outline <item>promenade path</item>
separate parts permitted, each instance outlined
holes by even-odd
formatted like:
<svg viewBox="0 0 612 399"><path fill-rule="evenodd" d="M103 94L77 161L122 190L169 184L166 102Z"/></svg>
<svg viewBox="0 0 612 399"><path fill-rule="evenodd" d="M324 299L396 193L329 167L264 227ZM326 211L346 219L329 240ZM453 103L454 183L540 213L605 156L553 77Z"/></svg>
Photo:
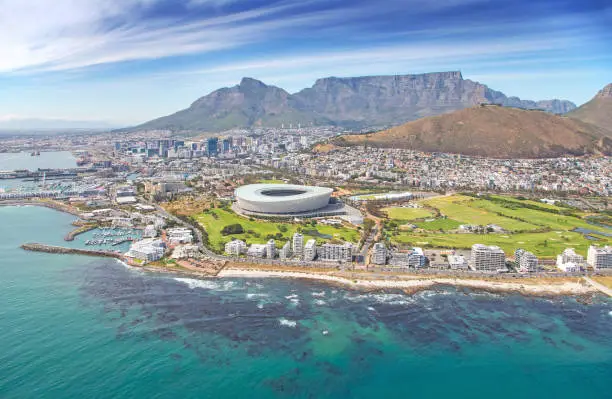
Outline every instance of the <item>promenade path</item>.
<svg viewBox="0 0 612 399"><path fill-rule="evenodd" d="M611 297L612 297L612 289L609 288L597 282L586 276L584 278L585 281L595 288Z"/></svg>

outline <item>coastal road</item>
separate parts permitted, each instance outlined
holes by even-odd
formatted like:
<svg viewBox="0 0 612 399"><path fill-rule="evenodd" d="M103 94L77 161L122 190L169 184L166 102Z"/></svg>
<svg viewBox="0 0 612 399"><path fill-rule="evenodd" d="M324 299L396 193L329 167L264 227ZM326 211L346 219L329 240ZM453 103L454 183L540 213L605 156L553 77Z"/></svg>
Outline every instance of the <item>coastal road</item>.
<svg viewBox="0 0 612 399"><path fill-rule="evenodd" d="M590 277L584 276L583 279L593 287L606 294L611 297L612 297L612 289L609 288L591 279Z"/></svg>

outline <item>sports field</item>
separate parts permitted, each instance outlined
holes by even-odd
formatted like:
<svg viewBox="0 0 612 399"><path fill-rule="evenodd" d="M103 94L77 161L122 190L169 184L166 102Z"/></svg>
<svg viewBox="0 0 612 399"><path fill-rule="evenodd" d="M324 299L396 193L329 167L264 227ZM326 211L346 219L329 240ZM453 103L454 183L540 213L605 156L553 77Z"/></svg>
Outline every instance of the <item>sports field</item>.
<svg viewBox="0 0 612 399"><path fill-rule="evenodd" d="M584 213L576 212L574 217L555 213L566 209L529 200L524 201L508 197L494 196L489 199L457 195L452 196L432 198L420 202L425 205L439 210L448 219L440 218L430 222L414 222L418 227L427 231L421 232L400 231L391 235L391 240L396 243L431 248L446 248L467 249L476 243L500 246L508 255L518 248L523 248L532 252L538 256L552 259L566 248L572 247L585 256L588 248L591 244L610 245L612 238L604 234L612 235L612 229L589 224L581 217ZM507 233L474 234L462 233L449 233L444 231L456 229L459 223L477 225L496 224L507 230ZM589 233L588 237L581 233L572 231L577 228L587 229Z"/></svg>
<svg viewBox="0 0 612 399"><path fill-rule="evenodd" d="M228 210L217 208L194 216L208 233L210 247L216 250L222 250L225 244L234 238L244 240L248 244L259 243L263 244L268 241L267 235L276 235L280 233L283 237L276 239L280 245L291 239L294 233L300 228L306 239L316 239L319 244L335 239L356 243L360 240L360 232L355 228L327 226L318 224L314 227L290 223L281 223L259 220L255 219L251 220L238 215ZM224 236L221 232L224 227L233 224L239 224L244 228L244 233Z"/></svg>

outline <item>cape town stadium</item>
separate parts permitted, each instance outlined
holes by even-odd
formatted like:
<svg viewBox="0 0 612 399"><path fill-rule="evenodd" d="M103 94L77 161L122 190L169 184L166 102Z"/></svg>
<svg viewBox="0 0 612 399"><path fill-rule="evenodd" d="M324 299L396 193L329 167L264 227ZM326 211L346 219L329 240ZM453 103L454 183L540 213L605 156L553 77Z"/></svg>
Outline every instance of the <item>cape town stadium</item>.
<svg viewBox="0 0 612 399"><path fill-rule="evenodd" d="M240 187L235 190L235 195L237 207L244 212L257 214L280 215L298 215L312 212L326 208L330 205L330 199L333 189L324 187L293 185L285 184L254 184Z"/></svg>

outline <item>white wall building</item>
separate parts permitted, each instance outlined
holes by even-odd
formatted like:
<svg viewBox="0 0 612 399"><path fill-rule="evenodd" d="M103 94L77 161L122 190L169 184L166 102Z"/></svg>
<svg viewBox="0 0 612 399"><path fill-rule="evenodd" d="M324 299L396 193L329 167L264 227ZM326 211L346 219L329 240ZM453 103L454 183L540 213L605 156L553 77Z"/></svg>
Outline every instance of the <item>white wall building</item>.
<svg viewBox="0 0 612 399"><path fill-rule="evenodd" d="M464 256L462 255L448 255L448 261L449 265L452 270L467 270L468 268L468 263Z"/></svg>
<svg viewBox="0 0 612 399"><path fill-rule="evenodd" d="M160 239L147 238L133 243L130 247L129 251L124 255L127 257L136 259L145 262L149 262L156 261L160 259L164 256L166 247L164 242Z"/></svg>
<svg viewBox="0 0 612 399"><path fill-rule="evenodd" d="M387 261L387 249L383 243L375 243L373 247L372 252L371 263L378 265L385 265Z"/></svg>
<svg viewBox="0 0 612 399"><path fill-rule="evenodd" d="M245 242L241 240L234 240L225 244L225 252L230 255L239 256L247 252L247 246Z"/></svg>
<svg viewBox="0 0 612 399"><path fill-rule="evenodd" d="M588 250L587 257L587 263L592 267L597 270L604 269L612 269L612 246L599 247L597 246L591 245Z"/></svg>
<svg viewBox="0 0 612 399"><path fill-rule="evenodd" d="M315 259L316 255L317 255L316 240L312 239L307 241L304 247L303 252L303 260L307 261L311 261Z"/></svg>
<svg viewBox="0 0 612 399"><path fill-rule="evenodd" d="M319 260L329 261L333 261L352 262L352 255L353 245L350 243L338 244L334 244L326 243L321 246L317 252Z"/></svg>
<svg viewBox="0 0 612 399"><path fill-rule="evenodd" d="M266 247L266 253L268 258L273 259L276 255L276 249L275 240L273 239L271 239L267 242Z"/></svg>
<svg viewBox="0 0 612 399"><path fill-rule="evenodd" d="M292 244L293 254L295 257L302 258L304 249L304 238L302 234L296 233L293 235Z"/></svg>
<svg viewBox="0 0 612 399"><path fill-rule="evenodd" d="M532 253L523 249L517 249L515 252L515 263L517 271L521 273L536 272L538 269L538 260L536 256Z"/></svg>
<svg viewBox="0 0 612 399"><path fill-rule="evenodd" d="M585 261L584 257L576 253L573 248L568 248L563 251L563 253L557 256L556 267L565 272L577 272L581 270L585 265Z"/></svg>
<svg viewBox="0 0 612 399"><path fill-rule="evenodd" d="M426 260L422 248L415 247L410 250L405 252L393 252L389 264L395 267L402 268L421 268L425 266Z"/></svg>
<svg viewBox="0 0 612 399"><path fill-rule="evenodd" d="M498 246L488 246L481 244L473 244L471 251L471 265L475 270L482 271L497 271L506 270L505 263L505 253Z"/></svg>
<svg viewBox="0 0 612 399"><path fill-rule="evenodd" d="M169 242L174 245L179 244L188 244L193 242L193 234L191 230L187 228L181 227L171 228L166 230L166 235Z"/></svg>
<svg viewBox="0 0 612 399"><path fill-rule="evenodd" d="M288 240L278 252L279 256L280 259L283 260L287 259L291 257L291 242L289 241Z"/></svg>
<svg viewBox="0 0 612 399"><path fill-rule="evenodd" d="M263 258L266 256L267 250L267 244L253 244L248 248L247 255L250 257Z"/></svg>

